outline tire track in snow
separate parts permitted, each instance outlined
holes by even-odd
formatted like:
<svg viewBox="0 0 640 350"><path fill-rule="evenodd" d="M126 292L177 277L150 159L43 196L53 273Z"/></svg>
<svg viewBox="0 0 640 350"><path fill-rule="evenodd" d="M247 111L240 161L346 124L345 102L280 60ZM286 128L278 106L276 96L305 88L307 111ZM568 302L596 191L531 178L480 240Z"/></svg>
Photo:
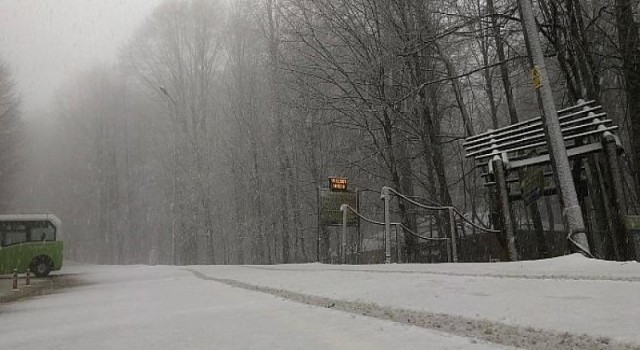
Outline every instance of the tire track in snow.
<svg viewBox="0 0 640 350"><path fill-rule="evenodd" d="M490 321L443 314L387 307L372 303L335 299L317 296L286 290L256 285L231 279L213 277L196 270L187 268L196 278L225 284L234 287L269 294L289 300L313 306L329 308L360 315L385 320L397 322L456 335L519 348L537 350L555 349L560 350L571 350L575 349L594 350L614 349L627 350L639 350L640 346L616 342L607 337L593 337L585 334L579 335L566 332L554 332L528 327L518 327Z"/></svg>
<svg viewBox="0 0 640 350"><path fill-rule="evenodd" d="M623 282L640 282L640 276L619 277L613 276L582 276L578 275L574 276L561 274L557 275L524 275L510 274L488 273L475 273L453 272L428 271L386 270L358 269L323 268L311 270L316 271L370 273L393 274L413 274L436 275L440 275L457 277L494 278L514 279L537 280L557 280L580 281L600 281ZM291 268L275 268L263 266L239 266L244 268L251 269L275 271L292 271L301 272L310 270Z"/></svg>

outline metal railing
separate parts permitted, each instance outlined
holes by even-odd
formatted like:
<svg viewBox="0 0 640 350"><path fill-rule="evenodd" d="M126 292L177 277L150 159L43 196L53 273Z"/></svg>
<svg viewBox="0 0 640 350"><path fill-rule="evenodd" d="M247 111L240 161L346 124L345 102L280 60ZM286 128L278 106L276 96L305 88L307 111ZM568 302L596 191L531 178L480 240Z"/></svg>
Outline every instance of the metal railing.
<svg viewBox="0 0 640 350"><path fill-rule="evenodd" d="M452 262L458 262L458 251L456 234L457 228L456 216L460 217L462 226L467 224L479 231L489 233L500 233L502 231L481 226L467 218L456 208L452 206L441 206L427 205L419 202L403 194L388 186L383 186L381 193L381 199L384 200L384 221L377 221L364 216L348 204L342 204L340 209L343 213L343 220L340 241L340 258L342 263L346 263L348 211L350 211L362 220L373 225L384 226L384 245L385 263L391 263L392 236L391 227L395 227L395 234L397 262L401 262L400 246L398 228L402 228L403 232L414 237L427 241L438 241L445 242L447 249L447 261ZM390 200L392 194L420 208L435 211L447 211L448 215L449 231L449 237L428 237L421 235L400 222L391 222L390 207ZM360 242L357 242L356 250L359 254L362 248Z"/></svg>
<svg viewBox="0 0 640 350"><path fill-rule="evenodd" d="M347 219L346 215L347 211L350 211L364 221L379 226L384 226L385 222L375 221L364 216L355 209L347 204L342 204L340 210L343 211L343 221L341 239L341 250L342 252L341 257L343 264L346 260L346 245ZM398 261L396 262L400 262L400 248L398 231L398 227L402 228L407 233L417 238L429 241L449 241L449 238L443 238L425 237L415 232L405 225L398 222L388 223L395 228L396 253ZM389 243L385 238L385 250L386 252L386 247ZM451 262L451 255L449 254L448 260Z"/></svg>
<svg viewBox="0 0 640 350"><path fill-rule="evenodd" d="M456 233L456 225L455 216L456 214L475 228L485 232L494 233L499 233L502 231L486 228L478 225L467 219L459 210L452 206L436 206L426 205L415 200L401 193L390 187L386 186L382 188L381 195L382 198L385 202L385 224L390 221L390 213L389 204L391 193L418 207L429 210L442 211L448 211L449 223L449 239L452 258L450 261L457 263L458 259ZM385 254L385 263L391 263L391 253L389 249L390 243L390 225L385 225L385 236L387 247Z"/></svg>

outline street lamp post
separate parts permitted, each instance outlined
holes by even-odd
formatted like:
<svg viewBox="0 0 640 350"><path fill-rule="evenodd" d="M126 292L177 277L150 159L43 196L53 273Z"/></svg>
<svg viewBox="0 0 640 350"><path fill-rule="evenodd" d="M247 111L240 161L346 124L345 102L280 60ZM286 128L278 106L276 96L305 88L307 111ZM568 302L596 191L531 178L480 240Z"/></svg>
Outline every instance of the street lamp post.
<svg viewBox="0 0 640 350"><path fill-rule="evenodd" d="M385 255L385 264L391 264L391 227L390 220L391 222L390 205L391 196L390 187L384 186L381 192L381 198L384 202L384 223Z"/></svg>
<svg viewBox="0 0 640 350"><path fill-rule="evenodd" d="M177 186L177 166L178 168L177 159L177 126L176 114L177 105L175 101L168 92L164 86L160 86L159 89L162 94L166 97L168 102L173 106L169 106L171 115L172 114L174 130L173 141L174 174L173 178L172 195L172 203L171 207L172 215L172 242L171 246L172 256L172 264L175 265L176 263L176 212Z"/></svg>

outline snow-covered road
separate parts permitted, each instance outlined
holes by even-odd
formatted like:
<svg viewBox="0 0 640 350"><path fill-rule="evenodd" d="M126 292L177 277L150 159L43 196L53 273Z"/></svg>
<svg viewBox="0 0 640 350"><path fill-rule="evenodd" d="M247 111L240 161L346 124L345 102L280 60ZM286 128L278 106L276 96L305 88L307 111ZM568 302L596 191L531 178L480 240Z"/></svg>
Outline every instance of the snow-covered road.
<svg viewBox="0 0 640 350"><path fill-rule="evenodd" d="M186 267L148 266L69 266L62 273L77 273L88 284L51 295L0 305L0 349L377 349L494 349L509 346L536 349L640 349L640 264L589 260L577 254L543 261L482 264L397 265L342 266L315 264L264 266L190 266Z"/></svg>
<svg viewBox="0 0 640 350"><path fill-rule="evenodd" d="M640 344L640 264L635 262L622 263L590 260L577 254L548 260L513 263L349 266L305 265L196 267L197 271L209 276L221 279L230 279L250 284L340 300L361 301L394 308L448 314L474 319L482 319L509 325L535 328L544 330L611 338L623 342Z"/></svg>
<svg viewBox="0 0 640 350"><path fill-rule="evenodd" d="M197 278L191 273L179 267L106 267L72 267L74 272L81 272L88 285L65 290L60 293L0 305L0 349L183 349L439 349L493 349L506 347L426 329L288 301L272 295L251 291Z"/></svg>

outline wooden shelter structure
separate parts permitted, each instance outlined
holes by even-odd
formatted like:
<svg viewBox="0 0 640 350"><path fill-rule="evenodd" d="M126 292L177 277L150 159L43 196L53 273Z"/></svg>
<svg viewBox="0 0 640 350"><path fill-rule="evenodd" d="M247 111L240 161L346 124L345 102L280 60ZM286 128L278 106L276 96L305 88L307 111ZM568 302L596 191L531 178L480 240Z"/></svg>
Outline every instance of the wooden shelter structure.
<svg viewBox="0 0 640 350"><path fill-rule="evenodd" d="M594 101L579 100L577 104L558 111L559 122L580 203L584 211L585 201L588 197L596 219L587 220L590 215L584 215L588 230L587 237L590 246L597 257L620 260L632 260L636 258L635 245L625 225L627 211L623 178L619 157L623 150L619 139L614 133L617 127ZM510 259L517 260L516 238L511 208L514 201L523 200L526 205L537 200L541 196L556 195L556 181L546 181L554 176L549 166L552 157L545 138L545 126L541 118L534 118L495 130L491 130L465 139L466 156L474 159L477 167L482 168L482 176L485 180L484 186L495 187L495 198L500 214L499 223L494 222L494 226L500 226L503 235L499 238ZM569 232L567 239L578 249L588 253L588 248L579 246Z"/></svg>

